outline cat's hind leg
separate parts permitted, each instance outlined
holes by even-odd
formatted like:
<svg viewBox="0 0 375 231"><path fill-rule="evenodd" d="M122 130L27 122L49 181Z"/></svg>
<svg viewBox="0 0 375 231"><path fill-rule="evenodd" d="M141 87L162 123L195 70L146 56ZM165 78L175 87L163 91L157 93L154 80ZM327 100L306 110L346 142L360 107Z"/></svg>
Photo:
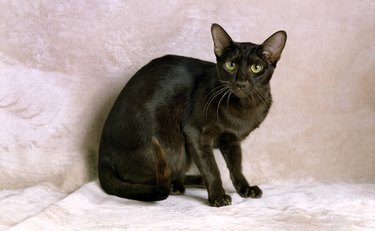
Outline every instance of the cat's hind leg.
<svg viewBox="0 0 375 231"><path fill-rule="evenodd" d="M185 188L183 184L182 184L180 180L174 180L176 181L172 181L172 184L171 195L181 195L185 193Z"/></svg>
<svg viewBox="0 0 375 231"><path fill-rule="evenodd" d="M111 160L108 155L103 155L109 150L102 148L99 160L98 172L99 174L99 180L103 190L109 194L125 198L143 201L157 201L166 199L170 193L171 185L171 171L165 159L165 154L163 149L159 142L156 138L152 138L152 149L149 148L138 150L139 155L136 155L133 150L133 160L131 164L128 163L131 158L123 159L125 158ZM147 152L146 156L150 155L155 157L150 158L146 158L140 154L144 154Z"/></svg>

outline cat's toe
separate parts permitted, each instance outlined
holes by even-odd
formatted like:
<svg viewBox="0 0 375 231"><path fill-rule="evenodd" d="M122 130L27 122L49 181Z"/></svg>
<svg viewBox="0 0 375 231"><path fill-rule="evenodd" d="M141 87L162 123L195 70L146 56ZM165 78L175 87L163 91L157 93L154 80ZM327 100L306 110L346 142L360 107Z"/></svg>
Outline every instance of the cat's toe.
<svg viewBox="0 0 375 231"><path fill-rule="evenodd" d="M239 195L246 198L261 198L263 193L261 189L257 186L249 186L247 187L241 188L239 192Z"/></svg>
<svg viewBox="0 0 375 231"><path fill-rule="evenodd" d="M231 201L232 201L231 197L228 195L224 195L222 196L211 198L209 199L210 205L216 207L220 207L224 206L231 205Z"/></svg>
<svg viewBox="0 0 375 231"><path fill-rule="evenodd" d="M185 188L182 184L173 182L172 184L172 188L170 194L173 195L181 195L185 193Z"/></svg>

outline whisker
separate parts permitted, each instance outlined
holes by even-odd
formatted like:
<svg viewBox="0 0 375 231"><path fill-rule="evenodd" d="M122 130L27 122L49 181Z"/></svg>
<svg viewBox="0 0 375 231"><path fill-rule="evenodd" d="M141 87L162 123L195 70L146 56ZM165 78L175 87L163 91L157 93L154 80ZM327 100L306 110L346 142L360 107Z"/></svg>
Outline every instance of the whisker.
<svg viewBox="0 0 375 231"><path fill-rule="evenodd" d="M217 117L218 120L219 118L219 110L221 101L222 101L229 92L230 89L228 88L227 87L226 91L220 99L217 105L216 111Z"/></svg>
<svg viewBox="0 0 375 231"><path fill-rule="evenodd" d="M214 92L213 92L209 98L208 98L206 102L210 102L211 101L216 97L218 97L216 96L226 90L226 88L224 86L218 89Z"/></svg>
<svg viewBox="0 0 375 231"><path fill-rule="evenodd" d="M256 88L255 90L256 90L263 93L264 95L270 98L270 92L260 88Z"/></svg>
<svg viewBox="0 0 375 231"><path fill-rule="evenodd" d="M208 94L205 99L204 102L210 102L208 101L212 100L212 98L216 97L215 95L223 90L225 90L225 86L221 86L216 88Z"/></svg>
<svg viewBox="0 0 375 231"><path fill-rule="evenodd" d="M256 96L258 96L258 97L266 107L267 109L268 111L269 109L269 107L267 103L266 104L266 99L263 98L261 94L257 91L253 91Z"/></svg>
<svg viewBox="0 0 375 231"><path fill-rule="evenodd" d="M204 100L204 103L206 101L207 97L209 97L212 93L213 95L215 91L221 88L224 88L226 86L221 85L219 86L218 86L211 90L207 95Z"/></svg>
<svg viewBox="0 0 375 231"><path fill-rule="evenodd" d="M251 102L255 104L256 103L255 99L253 95L253 92L251 91L249 96L251 97L247 97L251 99Z"/></svg>
<svg viewBox="0 0 375 231"><path fill-rule="evenodd" d="M212 103L215 98L224 92L227 91L227 87L223 86L221 86L223 87L217 90L217 91L213 93L207 101L207 104L206 102L203 112L204 110L205 114L205 115L207 119L208 111L209 107L211 103Z"/></svg>
<svg viewBox="0 0 375 231"><path fill-rule="evenodd" d="M228 110L229 107L229 103L232 92L229 90L229 93L227 99L226 106Z"/></svg>
<svg viewBox="0 0 375 231"><path fill-rule="evenodd" d="M261 95L262 93L262 96L267 100L267 104L268 103L272 102L272 99L270 93L262 89L258 88L256 89Z"/></svg>

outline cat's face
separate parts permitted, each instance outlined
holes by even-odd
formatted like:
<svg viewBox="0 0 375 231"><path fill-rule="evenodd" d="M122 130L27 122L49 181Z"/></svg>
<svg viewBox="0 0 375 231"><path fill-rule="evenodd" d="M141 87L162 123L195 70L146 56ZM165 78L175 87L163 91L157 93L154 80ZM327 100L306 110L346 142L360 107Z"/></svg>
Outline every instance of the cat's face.
<svg viewBox="0 0 375 231"><path fill-rule="evenodd" d="M241 43L233 42L227 33L217 24L212 24L212 35L214 40L215 52L217 59L218 81L226 87L231 93L240 98L249 97L256 91L261 91L263 87L268 85L285 44L286 40L286 33L282 31L277 32L266 40L263 44L259 45L251 43Z"/></svg>
<svg viewBox="0 0 375 231"><path fill-rule="evenodd" d="M218 78L220 82L228 87L233 94L241 98L249 96L254 89L267 85L273 73L274 67L270 62L262 57L260 53L261 47L257 45L249 43L235 43L223 52L222 56L217 59Z"/></svg>

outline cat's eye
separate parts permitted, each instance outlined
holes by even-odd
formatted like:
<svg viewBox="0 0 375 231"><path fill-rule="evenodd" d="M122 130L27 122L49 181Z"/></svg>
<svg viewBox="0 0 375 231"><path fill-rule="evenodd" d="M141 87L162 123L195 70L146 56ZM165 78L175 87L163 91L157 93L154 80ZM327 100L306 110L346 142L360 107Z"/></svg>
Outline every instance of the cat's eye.
<svg viewBox="0 0 375 231"><path fill-rule="evenodd" d="M231 61L227 61L225 64L225 68L230 71L233 71L237 69L237 66L235 62Z"/></svg>
<svg viewBox="0 0 375 231"><path fill-rule="evenodd" d="M262 65L254 64L250 66L251 73L252 72L256 74L260 73L263 69L263 66Z"/></svg>

